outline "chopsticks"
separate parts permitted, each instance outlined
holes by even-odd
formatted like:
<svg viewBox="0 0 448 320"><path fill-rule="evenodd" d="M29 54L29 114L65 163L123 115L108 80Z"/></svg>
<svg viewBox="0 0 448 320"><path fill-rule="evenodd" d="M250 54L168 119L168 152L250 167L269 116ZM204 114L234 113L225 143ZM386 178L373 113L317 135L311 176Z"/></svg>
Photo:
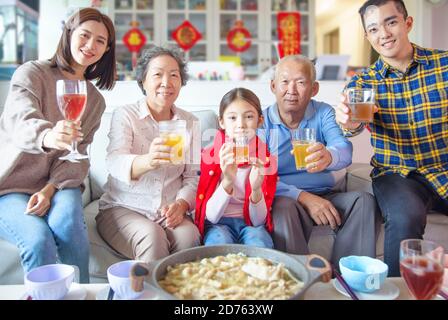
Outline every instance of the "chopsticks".
<svg viewBox="0 0 448 320"><path fill-rule="evenodd" d="M448 300L448 294L442 290L440 290L438 294L446 300Z"/></svg>
<svg viewBox="0 0 448 320"><path fill-rule="evenodd" d="M348 293L352 300L360 300L351 288L346 282L342 276L337 270L334 266L333 263L331 266L334 274L336 278L346 291Z"/></svg>

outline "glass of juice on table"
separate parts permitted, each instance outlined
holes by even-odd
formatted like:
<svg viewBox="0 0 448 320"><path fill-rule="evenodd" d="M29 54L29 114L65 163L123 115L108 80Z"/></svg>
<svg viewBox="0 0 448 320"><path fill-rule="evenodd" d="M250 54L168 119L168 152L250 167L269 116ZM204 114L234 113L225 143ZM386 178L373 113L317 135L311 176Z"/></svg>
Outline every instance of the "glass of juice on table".
<svg viewBox="0 0 448 320"><path fill-rule="evenodd" d="M186 124L186 120L171 120L167 121L159 121L159 133L160 137L165 139L165 145L171 147L171 153L170 160L172 164L185 164L185 150Z"/></svg>
<svg viewBox="0 0 448 320"><path fill-rule="evenodd" d="M74 122L80 120L85 110L87 99L87 86L86 81L80 80L58 80L56 84L56 94L59 108L65 120ZM61 160L65 160L73 162L80 162L77 160L87 159L89 155L85 155L78 152L77 147L77 141L72 141L72 149L68 155L58 158Z"/></svg>
<svg viewBox="0 0 448 320"><path fill-rule="evenodd" d="M375 90L370 88L351 88L346 90L346 93L350 110L350 120L356 122L361 122L368 123L373 122L373 111L375 103Z"/></svg>
<svg viewBox="0 0 448 320"><path fill-rule="evenodd" d="M432 241L417 239L410 239L401 241L400 248L400 269L401 275L404 279L410 292L415 299L420 300L429 300L434 298L438 293L442 286L443 274L443 261L444 251L443 247Z"/></svg>
<svg viewBox="0 0 448 320"><path fill-rule="evenodd" d="M291 130L291 135L293 150L293 154L295 159L296 169L299 170L306 170L306 164L305 158L311 154L306 150L316 142L316 132L314 128L299 128Z"/></svg>

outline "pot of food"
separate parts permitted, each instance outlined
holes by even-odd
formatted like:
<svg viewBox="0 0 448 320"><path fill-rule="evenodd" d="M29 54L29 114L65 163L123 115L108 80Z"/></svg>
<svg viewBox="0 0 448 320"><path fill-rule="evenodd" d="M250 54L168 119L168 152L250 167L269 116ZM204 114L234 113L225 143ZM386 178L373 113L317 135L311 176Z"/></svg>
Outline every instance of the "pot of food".
<svg viewBox="0 0 448 320"><path fill-rule="evenodd" d="M331 267L325 259L317 255L293 255L271 249L232 244L231 245L203 246L184 250L173 254L163 259L148 264L140 264L130 272L134 288L143 288L136 283L144 278L140 275L147 274L145 280L157 290L161 299L178 299L199 300L216 299L220 300L241 299L267 300L278 299L303 299L306 290L313 284L318 281L328 282L331 277ZM137 271L145 268L147 272Z"/></svg>

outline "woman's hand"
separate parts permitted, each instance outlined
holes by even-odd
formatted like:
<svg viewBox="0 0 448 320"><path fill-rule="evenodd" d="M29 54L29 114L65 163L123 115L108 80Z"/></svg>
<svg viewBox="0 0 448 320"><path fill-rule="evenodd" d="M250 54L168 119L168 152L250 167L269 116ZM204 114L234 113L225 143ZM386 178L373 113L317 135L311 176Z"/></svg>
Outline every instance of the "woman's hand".
<svg viewBox="0 0 448 320"><path fill-rule="evenodd" d="M165 139L158 137L153 140L150 146L149 151L147 155L147 162L149 167L148 170L153 170L159 168L160 166L167 165L171 163L170 161L171 147L164 144L166 141Z"/></svg>
<svg viewBox="0 0 448 320"><path fill-rule="evenodd" d="M29 199L25 213L28 214L37 216L42 217L46 215L51 205L51 200L56 190L56 189L52 184L48 184L48 185L38 192L34 193Z"/></svg>
<svg viewBox="0 0 448 320"><path fill-rule="evenodd" d="M220 161L220 165L224 178L221 183L223 187L228 194L232 194L234 182L236 178L237 166L235 161L235 157L233 149L233 143L224 143L221 148L219 152Z"/></svg>
<svg viewBox="0 0 448 320"><path fill-rule="evenodd" d="M79 121L74 122L72 121L62 120L57 122L55 126L49 131L45 135L43 141L43 147L52 149L63 150L72 150L72 142L76 141L78 142L82 141L83 135L81 131L81 122Z"/></svg>
<svg viewBox="0 0 448 320"><path fill-rule="evenodd" d="M182 199L178 199L173 203L169 205L162 207L161 212L162 216L166 217L166 227L175 229L183 220L187 211L188 211L189 205L186 201Z"/></svg>

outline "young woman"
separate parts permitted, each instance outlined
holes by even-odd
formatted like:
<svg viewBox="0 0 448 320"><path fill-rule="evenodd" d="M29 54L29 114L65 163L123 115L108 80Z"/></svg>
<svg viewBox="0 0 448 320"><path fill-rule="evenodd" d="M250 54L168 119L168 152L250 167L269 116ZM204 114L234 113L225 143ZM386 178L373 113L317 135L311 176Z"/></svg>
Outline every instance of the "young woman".
<svg viewBox="0 0 448 320"><path fill-rule="evenodd" d="M261 247L273 248L273 242L269 233L273 228L270 210L276 189L277 175L275 158L270 157L265 144L256 135L256 130L263 122L262 111L258 97L250 90L243 88L237 88L228 92L221 101L219 112L219 122L222 129L218 133L212 147L203 151L201 162L201 174L197 193L196 216L196 223L203 237L204 245L211 245L237 243ZM237 146L249 149L241 154L236 149L235 141L247 140L248 146ZM247 155L248 162L237 165L236 156Z"/></svg>
<svg viewBox="0 0 448 320"><path fill-rule="evenodd" d="M143 53L137 64L137 81L145 96L143 99L115 110L112 119L106 162L109 174L104 193L100 200L100 211L96 219L98 232L110 246L128 258L148 262L162 258L174 252L200 244L200 235L188 212L194 209L198 178L197 174L198 166L192 163L188 156L191 152L195 140L200 138L193 133L194 122L199 121L190 113L174 106L181 89L187 82L186 64L179 50L160 47L155 47ZM174 164L169 160L176 146L168 147L166 139L160 136L161 121L176 120L186 124L186 133L184 137L184 151L186 162Z"/></svg>
<svg viewBox="0 0 448 320"><path fill-rule="evenodd" d="M82 160L78 164L58 159L70 150L72 141L79 141L78 151L85 152L100 124L100 120L105 107L105 102L101 94L89 80L95 80L98 88L112 89L115 76L115 30L112 22L107 16L92 8L86 8L79 11L69 18L65 25L55 55L48 61L33 61L25 63L17 69L12 78L10 89L0 121L0 151L2 158L0 165L0 236L19 247L23 267L26 272L38 266L60 262L79 266L80 280L85 283L89 282L88 264L89 260L89 243L83 215L81 194L84 188L82 183L88 172L89 160ZM80 122L65 121L58 107L56 93L56 81L62 79L87 81L87 106Z"/></svg>

